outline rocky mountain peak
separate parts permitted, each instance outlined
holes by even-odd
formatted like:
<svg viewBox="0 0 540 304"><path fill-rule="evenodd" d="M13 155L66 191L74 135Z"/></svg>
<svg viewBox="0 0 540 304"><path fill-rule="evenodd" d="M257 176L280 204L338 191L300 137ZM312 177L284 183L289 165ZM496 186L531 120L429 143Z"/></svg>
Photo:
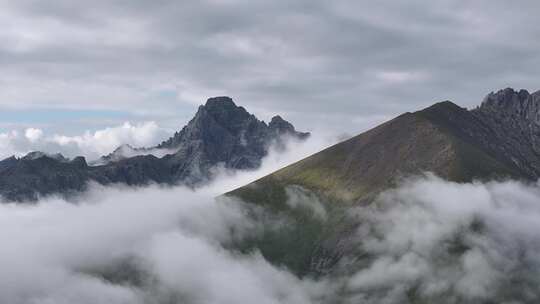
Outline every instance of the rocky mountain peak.
<svg viewBox="0 0 540 304"><path fill-rule="evenodd" d="M180 184L195 187L212 179L216 168L235 169L254 169L259 167L263 158L269 153L271 147L285 147L284 135L301 139L306 138L309 134L296 131L293 125L278 116L274 117L269 125L260 120L241 106L237 106L230 97L221 96L208 99L206 103L200 106L194 118L181 130L156 147L139 148L124 144L108 155L88 164L84 158L79 157L70 161L58 155L50 155L40 152L31 153L22 159L8 159L0 162L0 194L9 200L34 200L40 195L56 193L66 194L84 189L90 180L101 184L121 183L129 185L144 185L150 183Z"/></svg>
<svg viewBox="0 0 540 304"><path fill-rule="evenodd" d="M277 115L273 117L272 117L270 122L269 125L271 127L288 126L292 126L289 122L285 121L281 116Z"/></svg>
<svg viewBox="0 0 540 304"><path fill-rule="evenodd" d="M176 132L173 136L159 145L158 148L175 148L189 140L198 140L211 137L216 139L235 138L235 142L249 143L254 141L261 147L263 142L266 144L271 137L279 136L288 134L302 138L309 136L309 133L302 133L295 130L294 126L279 116L274 116L269 125L258 119L244 108L235 104L232 98L226 96L210 97L205 104L200 106L194 117L180 132Z"/></svg>
<svg viewBox="0 0 540 304"><path fill-rule="evenodd" d="M484 99L480 107L490 107L505 108L514 107L523 103L528 99L530 95L528 91L524 89L517 91L512 88L508 88L497 91L489 93Z"/></svg>
<svg viewBox="0 0 540 304"><path fill-rule="evenodd" d="M290 134L300 138L305 138L309 136L310 135L307 131L306 133L302 132L297 132L294 126L289 122L285 120L281 117L281 116L277 115L273 117L272 118L268 126L271 131L278 135Z"/></svg>
<svg viewBox="0 0 540 304"><path fill-rule="evenodd" d="M30 152L23 157L21 158L24 160L34 160L45 157L56 160L62 162L66 162L69 160L66 158L61 154L60 153L50 154L39 151L32 151L34 152Z"/></svg>
<svg viewBox="0 0 540 304"><path fill-rule="evenodd" d="M86 157L78 156L71 161L71 165L72 164L79 168L84 168L88 167L88 165L85 158Z"/></svg>
<svg viewBox="0 0 540 304"><path fill-rule="evenodd" d="M236 105L230 97L223 96L217 97L209 98L204 106L199 107L199 109L194 118L188 125L200 125L197 127L212 125L216 124L228 130L234 134L238 134L244 130L247 125L260 123L256 117L248 112L245 108Z"/></svg>
<svg viewBox="0 0 540 304"><path fill-rule="evenodd" d="M209 109L212 108L232 108L237 107L231 97L227 96L218 96L214 97L208 98L206 104L203 106Z"/></svg>
<svg viewBox="0 0 540 304"><path fill-rule="evenodd" d="M518 120L522 123L533 123L540 126L540 91L530 94L527 90L523 89L517 91L511 88L507 88L496 92L492 92L485 97L481 105L477 110L485 114L493 116L498 118L507 120L511 119Z"/></svg>

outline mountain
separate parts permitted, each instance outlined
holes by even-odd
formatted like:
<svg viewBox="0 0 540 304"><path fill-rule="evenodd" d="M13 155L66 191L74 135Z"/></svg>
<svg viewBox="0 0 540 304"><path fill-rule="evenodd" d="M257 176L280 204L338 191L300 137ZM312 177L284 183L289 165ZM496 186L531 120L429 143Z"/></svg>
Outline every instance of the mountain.
<svg viewBox="0 0 540 304"><path fill-rule="evenodd" d="M194 118L179 132L172 137L155 147L161 149L175 150L177 152L168 156L170 161L178 165L175 169L177 177L181 179L204 179L210 174L209 170L217 164L222 164L225 168L238 169L251 169L259 167L262 159L267 153L271 143L283 147L283 140L287 135L299 139L306 139L310 133L297 132L293 126L278 116L273 117L269 124L259 120L242 107L237 107L229 97L216 97L208 99L206 105L199 108Z"/></svg>
<svg viewBox="0 0 540 304"><path fill-rule="evenodd" d="M379 193L393 187L404 177L431 172L449 181L468 182L479 180L517 179L527 181L536 181L540 176L540 92L531 94L523 90L518 92L511 89L506 89L488 95L478 108L467 110L447 101L438 103L417 112L403 114L366 132L328 148L225 195L229 197L238 197L247 202L266 207L292 223L274 231L270 231L260 238L252 240L251 248L258 248L268 260L292 269L297 275L316 275L330 272L345 257L355 260L360 253L348 240L355 232L360 223L350 220L351 208L369 205ZM298 208L298 196L310 196L309 202L321 202L329 215L323 222L312 216L310 211L305 208Z"/></svg>
<svg viewBox="0 0 540 304"><path fill-rule="evenodd" d="M172 149L169 149L153 147L148 148L146 147L134 147L128 144L123 144L115 149L114 151L91 162L90 163L91 166L107 165L108 164L137 156L152 155L161 158L167 155L176 153L176 150Z"/></svg>
<svg viewBox="0 0 540 304"><path fill-rule="evenodd" d="M52 194L70 195L85 189L90 181L105 185L116 183L131 185L142 185L150 183L183 184L193 187L203 184L212 178L213 170L218 166L228 169L254 169L259 166L263 157L267 155L271 144L282 148L287 137L306 139L310 133L297 132L293 125L276 115L268 125L237 105L228 97L215 97L207 100L205 105L200 106L194 118L179 132L156 147L136 148L126 145L121 146L110 154L89 165L84 158L78 157L70 161L59 154L51 155L40 152L33 152L19 159L13 157L0 161L0 194L4 199L14 201L35 200L40 196Z"/></svg>
<svg viewBox="0 0 540 304"><path fill-rule="evenodd" d="M381 191L393 186L401 177L427 172L431 172L450 181L467 182L477 179L483 180L490 179L515 178L534 180L540 177L540 92L530 94L524 90L517 92L511 89L506 89L488 95L479 107L469 111L448 101L438 103L421 111L403 114L383 124L357 136L328 148L233 192L239 195L266 195L275 191L264 192L256 190L270 187L277 191L282 185L298 185L322 194L331 199L359 203L370 200Z"/></svg>

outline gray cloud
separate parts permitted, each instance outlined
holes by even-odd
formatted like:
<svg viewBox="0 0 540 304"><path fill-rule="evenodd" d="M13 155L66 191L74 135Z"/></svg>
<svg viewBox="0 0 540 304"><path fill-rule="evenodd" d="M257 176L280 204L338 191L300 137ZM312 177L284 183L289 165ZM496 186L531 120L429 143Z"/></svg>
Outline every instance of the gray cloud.
<svg viewBox="0 0 540 304"><path fill-rule="evenodd" d="M175 127L174 115L181 116L211 95L228 94L264 118L274 113L284 113L303 128L329 127L355 132L401 112L413 110L439 100L450 99L466 106L475 106L488 91L508 86L536 89L539 29L531 26L536 20L532 12L539 8L537 2L528 0L512 6L503 1L420 1L367 3L351 1L303 1L292 3L285 1L201 1L197 2L159 1L93 1L91 5L75 5L71 2L58 0L45 4L38 1L3 1L0 52L1 82L0 103L3 107L24 108L40 107L113 109L141 115L145 120L163 120Z"/></svg>

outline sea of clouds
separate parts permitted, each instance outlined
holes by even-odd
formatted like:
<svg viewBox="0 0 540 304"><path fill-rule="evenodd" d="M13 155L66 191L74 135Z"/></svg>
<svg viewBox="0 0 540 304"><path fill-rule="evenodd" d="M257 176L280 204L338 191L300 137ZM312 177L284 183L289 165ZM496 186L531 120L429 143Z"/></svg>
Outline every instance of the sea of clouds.
<svg viewBox="0 0 540 304"><path fill-rule="evenodd" d="M357 234L361 248L371 256L368 266L354 273L347 281L347 288L351 293L351 298L363 303L406 303L410 297L440 303L538 303L540 296L540 191L539 184L525 184L515 181L461 184L449 182L429 174L425 176L407 179L398 188L384 192L372 206L357 208L357 215L361 224Z"/></svg>
<svg viewBox="0 0 540 304"><path fill-rule="evenodd" d="M256 250L245 254L232 249L230 245L263 232L272 223L257 221L249 214L266 210L232 198L216 198L220 194L245 184L330 144L328 140L314 139L304 143L292 142L284 153L273 152L264 160L261 170L235 173L218 169L216 182L196 191L181 187L152 186L140 188L106 187L95 185L74 202L54 197L45 198L35 204L0 203L0 303L323 303L410 303L418 299L440 303L536 303L540 296L540 187L536 184L525 184L515 181L462 184L445 181L431 175L404 179L400 186L382 193L372 205L350 208L349 217L359 223L350 241L365 255L334 276L299 277L281 265L273 265ZM326 203L295 187L287 189L289 208L313 207L315 217L327 221Z"/></svg>
<svg viewBox="0 0 540 304"><path fill-rule="evenodd" d="M156 185L140 188L91 186L89 190L72 202L54 196L45 198L34 204L0 203L0 240L3 244L0 254L0 303L235 303L244 302L275 303L281 301L296 303L309 303L309 290L315 283L302 281L286 270L269 264L258 252L244 255L224 249L232 242L254 234L265 228L248 217L245 203L233 199L215 198L221 194L252 181L281 167L306 156L331 143L329 139L312 139L305 142L290 140L285 151L272 149L259 170L234 172L217 168L215 182L196 191L182 187L164 187Z"/></svg>

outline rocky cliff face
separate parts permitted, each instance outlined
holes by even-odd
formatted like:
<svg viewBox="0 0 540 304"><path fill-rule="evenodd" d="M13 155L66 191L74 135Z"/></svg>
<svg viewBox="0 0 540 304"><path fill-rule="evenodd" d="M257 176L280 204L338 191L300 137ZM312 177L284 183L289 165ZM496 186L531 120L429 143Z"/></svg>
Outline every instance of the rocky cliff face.
<svg viewBox="0 0 540 304"><path fill-rule="evenodd" d="M509 88L488 94L480 106L471 111L489 130L492 137L491 144L487 143L496 154L508 159L521 170L534 177L540 177L540 91L532 94L525 90L516 91Z"/></svg>
<svg viewBox="0 0 540 304"><path fill-rule="evenodd" d="M102 184L120 183L130 185L142 185L150 183L183 184L194 187L209 181L212 177L213 169L218 166L230 169L254 169L259 166L263 157L267 155L271 145L282 146L286 137L305 139L310 134L296 131L293 125L276 115L269 124L259 120L243 108L238 106L228 97L209 98L205 105L200 106L194 118L179 132L156 147L136 148L125 145L120 147L108 155L103 157L92 166L88 166L83 157L70 161L59 155L49 155L39 152L33 152L22 158L9 158L0 162L0 193L6 200L33 200L42 195L55 194L71 194L84 189L90 180Z"/></svg>
<svg viewBox="0 0 540 304"><path fill-rule="evenodd" d="M277 116L273 118L269 125L249 113L242 107L236 106L230 97L216 97L208 99L206 105L200 106L194 118L179 132L156 147L162 149L173 149L178 152L168 158L172 161L177 161L186 166L177 169L176 175L181 178L186 177L195 178L199 175L206 176L210 168L218 164L230 169L253 169L259 166L262 158L266 155L271 144L281 144L285 136L289 136L300 139L306 138L310 134L297 132L293 126Z"/></svg>

